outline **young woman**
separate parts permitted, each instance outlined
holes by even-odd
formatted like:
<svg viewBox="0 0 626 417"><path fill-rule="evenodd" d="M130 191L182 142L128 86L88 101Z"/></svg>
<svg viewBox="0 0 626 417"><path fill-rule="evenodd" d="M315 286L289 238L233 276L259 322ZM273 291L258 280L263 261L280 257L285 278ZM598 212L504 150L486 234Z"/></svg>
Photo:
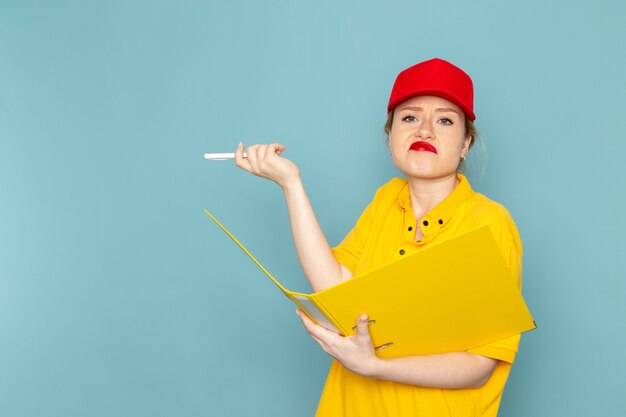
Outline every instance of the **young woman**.
<svg viewBox="0 0 626 417"><path fill-rule="evenodd" d="M320 291L366 271L488 222L498 243L515 283L521 285L522 246L514 223L504 207L474 191L459 169L476 138L473 107L473 84L469 76L459 68L442 59L433 59L415 65L401 72L395 81L388 105L388 118L385 128L393 162L405 175L406 179L394 178L380 188L353 228L338 247L331 249L320 228L306 194L296 165L280 155L286 147L280 144L254 145L247 148L247 158L243 156L243 144L236 149L236 166L256 175L276 182L284 192L299 261L314 291ZM376 356L369 334L366 315L357 318L357 335L344 337L315 324L303 314L298 313L309 335L334 359L317 411L317 416L430 416L495 416L519 341L519 335L482 346L468 351L385 359Z"/></svg>

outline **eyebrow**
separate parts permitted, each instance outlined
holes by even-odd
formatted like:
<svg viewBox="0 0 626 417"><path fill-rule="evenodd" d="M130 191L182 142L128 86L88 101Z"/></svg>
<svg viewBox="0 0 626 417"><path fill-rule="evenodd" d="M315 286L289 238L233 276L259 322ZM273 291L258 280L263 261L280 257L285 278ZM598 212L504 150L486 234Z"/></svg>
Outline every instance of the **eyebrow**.
<svg viewBox="0 0 626 417"><path fill-rule="evenodd" d="M446 107L444 108L439 108L435 109L435 111L446 112L452 112L456 113L460 115L461 113L457 110L452 108Z"/></svg>
<svg viewBox="0 0 626 417"><path fill-rule="evenodd" d="M449 107L439 107L441 108L436 108L435 111L440 112L453 112L460 115L459 111ZM418 106L407 106L409 107L404 107L399 110L403 111L401 110L419 111L423 111L423 108Z"/></svg>

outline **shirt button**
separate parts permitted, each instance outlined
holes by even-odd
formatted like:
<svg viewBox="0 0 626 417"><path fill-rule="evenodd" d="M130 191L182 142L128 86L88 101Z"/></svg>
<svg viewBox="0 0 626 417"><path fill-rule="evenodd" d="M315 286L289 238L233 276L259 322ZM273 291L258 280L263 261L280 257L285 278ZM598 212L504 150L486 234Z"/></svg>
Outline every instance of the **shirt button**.
<svg viewBox="0 0 626 417"><path fill-rule="evenodd" d="M405 250L403 249L402 249L399 251L400 255L404 255L405 254Z"/></svg>
<svg viewBox="0 0 626 417"><path fill-rule="evenodd" d="M423 223L424 226L428 226L428 224L429 224L427 220L424 220Z"/></svg>
<svg viewBox="0 0 626 417"><path fill-rule="evenodd" d="M412 226L409 226L408 229L408 231L412 231L413 230Z"/></svg>
<svg viewBox="0 0 626 417"><path fill-rule="evenodd" d="M441 219L439 219L438 222L441 226L443 224L443 220Z"/></svg>

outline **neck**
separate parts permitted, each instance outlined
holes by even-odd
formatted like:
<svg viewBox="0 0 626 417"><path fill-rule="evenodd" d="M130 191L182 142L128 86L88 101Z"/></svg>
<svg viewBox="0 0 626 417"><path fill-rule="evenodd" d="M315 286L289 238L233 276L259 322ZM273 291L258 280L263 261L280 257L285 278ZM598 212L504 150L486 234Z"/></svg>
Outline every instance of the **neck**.
<svg viewBox="0 0 626 417"><path fill-rule="evenodd" d="M451 194L458 184L458 180L455 172L451 175L444 178L430 179L416 178L408 177L408 183L412 208L416 218L418 220Z"/></svg>

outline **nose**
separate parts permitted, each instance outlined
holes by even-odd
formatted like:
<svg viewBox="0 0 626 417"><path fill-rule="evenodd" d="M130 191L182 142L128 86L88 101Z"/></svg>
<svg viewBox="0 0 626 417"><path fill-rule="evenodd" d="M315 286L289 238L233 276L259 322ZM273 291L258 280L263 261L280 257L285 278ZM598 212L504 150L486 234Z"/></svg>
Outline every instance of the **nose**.
<svg viewBox="0 0 626 417"><path fill-rule="evenodd" d="M431 121L425 118L419 124L416 129L414 133L414 136L420 139L429 139L433 138L434 134L433 133L433 127Z"/></svg>

